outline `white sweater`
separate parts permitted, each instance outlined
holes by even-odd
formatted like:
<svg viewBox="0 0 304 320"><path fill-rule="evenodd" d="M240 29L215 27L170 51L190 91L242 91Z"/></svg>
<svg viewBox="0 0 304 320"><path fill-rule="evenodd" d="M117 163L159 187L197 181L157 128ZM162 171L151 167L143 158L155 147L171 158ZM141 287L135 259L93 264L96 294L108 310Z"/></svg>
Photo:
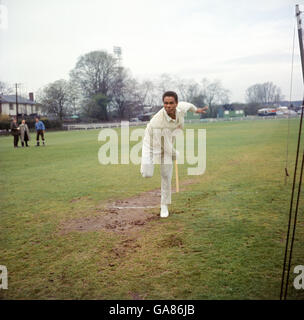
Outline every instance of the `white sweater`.
<svg viewBox="0 0 304 320"><path fill-rule="evenodd" d="M190 103L184 102L179 102L176 109L176 119L172 119L167 113L165 109L163 108L158 112L154 115L148 124L145 131L145 135L143 141L143 150L153 152L153 156L156 158L156 163L160 163L160 157L164 155L172 155L173 159L176 159L176 151L173 147L175 140L175 136L172 137L172 132L177 129L183 129L184 125L184 117L188 110L196 113L197 107ZM164 138L164 144L161 140L162 135Z"/></svg>

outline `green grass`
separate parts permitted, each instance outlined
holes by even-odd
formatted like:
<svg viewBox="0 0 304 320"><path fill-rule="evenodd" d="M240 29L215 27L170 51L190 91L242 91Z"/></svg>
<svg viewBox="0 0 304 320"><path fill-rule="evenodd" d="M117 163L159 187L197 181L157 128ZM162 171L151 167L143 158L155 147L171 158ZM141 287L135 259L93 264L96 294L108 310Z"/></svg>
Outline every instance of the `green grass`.
<svg viewBox="0 0 304 320"><path fill-rule="evenodd" d="M0 137L0 201L0 264L7 266L9 275L8 290L0 290L1 299L132 299L133 294L148 299L278 299L279 295L294 164L299 120L290 120L289 163L288 167L290 175L287 185L283 184L286 155L287 120L269 120L222 122L191 126L191 128L207 128L207 165L205 175L190 177L194 183L186 186L184 191L173 195L170 218L150 222L148 227L140 231L133 246L121 251L127 237L102 231L94 232L73 232L63 235L58 234L59 226L70 219L96 215L107 201L124 198L160 187L160 176L158 166L152 179L141 179L138 165L99 165L97 154L102 143L97 141L98 131L46 132L47 147L34 148L32 140L30 148L13 149L13 137ZM290 278L289 299L304 299L304 290L295 290L292 286L294 265L304 264L304 232L303 203L301 201ZM187 180L187 165L180 165L180 181ZM158 210L152 208L153 214L158 214Z"/></svg>

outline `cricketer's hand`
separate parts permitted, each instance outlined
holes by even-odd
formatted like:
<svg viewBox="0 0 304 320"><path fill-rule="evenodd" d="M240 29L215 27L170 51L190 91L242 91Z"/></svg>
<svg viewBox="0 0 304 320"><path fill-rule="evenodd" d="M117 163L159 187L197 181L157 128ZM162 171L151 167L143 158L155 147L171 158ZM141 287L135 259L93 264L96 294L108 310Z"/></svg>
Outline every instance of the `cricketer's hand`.
<svg viewBox="0 0 304 320"><path fill-rule="evenodd" d="M197 108L196 114L197 113L204 113L208 112L206 111L208 108L208 106L206 106L202 108Z"/></svg>

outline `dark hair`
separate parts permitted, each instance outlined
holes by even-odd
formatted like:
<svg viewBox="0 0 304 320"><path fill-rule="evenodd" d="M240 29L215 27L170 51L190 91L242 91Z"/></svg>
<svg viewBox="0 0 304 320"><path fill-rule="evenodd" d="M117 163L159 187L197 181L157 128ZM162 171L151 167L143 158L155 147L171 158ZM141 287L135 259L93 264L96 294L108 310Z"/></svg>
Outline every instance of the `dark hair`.
<svg viewBox="0 0 304 320"><path fill-rule="evenodd" d="M177 94L173 91L168 91L164 93L162 99L164 102L164 98L167 97L174 97L174 98L177 104L178 102L178 98Z"/></svg>

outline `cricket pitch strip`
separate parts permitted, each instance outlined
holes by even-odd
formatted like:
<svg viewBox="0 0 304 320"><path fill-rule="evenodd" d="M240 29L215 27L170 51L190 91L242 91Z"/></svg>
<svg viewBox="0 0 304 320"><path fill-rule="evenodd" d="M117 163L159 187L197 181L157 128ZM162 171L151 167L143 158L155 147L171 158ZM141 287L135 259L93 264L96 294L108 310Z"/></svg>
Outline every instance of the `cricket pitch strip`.
<svg viewBox="0 0 304 320"><path fill-rule="evenodd" d="M89 217L78 218L66 221L60 227L59 234L63 235L74 231L85 232L104 230L117 233L124 234L132 233L134 231L138 231L144 227L149 221L160 219L158 210L150 210L153 209L158 209L160 206L160 189L144 192L139 195L124 199L108 203L101 211L101 215L96 215ZM182 182L183 186L193 183L191 180ZM172 190L172 194L176 191Z"/></svg>

